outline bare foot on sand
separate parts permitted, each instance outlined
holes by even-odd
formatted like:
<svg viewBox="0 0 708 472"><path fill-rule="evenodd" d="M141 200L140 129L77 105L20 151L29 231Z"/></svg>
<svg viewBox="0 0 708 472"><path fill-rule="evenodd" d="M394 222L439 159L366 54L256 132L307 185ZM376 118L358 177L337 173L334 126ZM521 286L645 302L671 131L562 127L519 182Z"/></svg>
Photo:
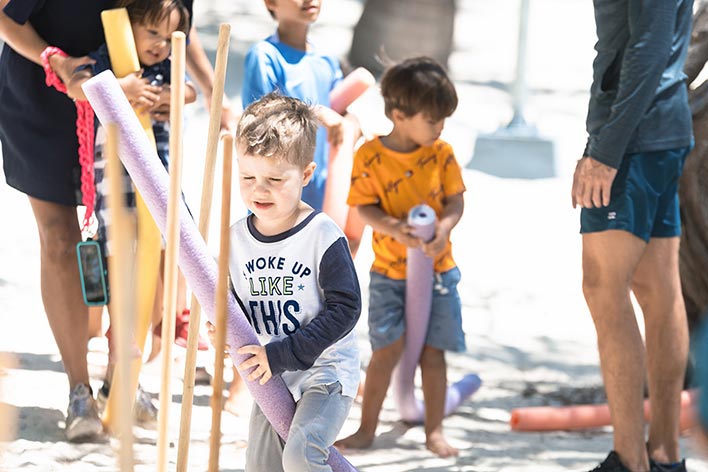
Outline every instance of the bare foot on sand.
<svg viewBox="0 0 708 472"><path fill-rule="evenodd" d="M365 449L371 446L374 438L374 434L365 433L359 430L353 434L334 443L334 447L341 451L344 451L348 449Z"/></svg>
<svg viewBox="0 0 708 472"><path fill-rule="evenodd" d="M429 433L426 439L426 448L441 458L445 458L459 455L459 450L450 445L440 431L434 431L436 432Z"/></svg>

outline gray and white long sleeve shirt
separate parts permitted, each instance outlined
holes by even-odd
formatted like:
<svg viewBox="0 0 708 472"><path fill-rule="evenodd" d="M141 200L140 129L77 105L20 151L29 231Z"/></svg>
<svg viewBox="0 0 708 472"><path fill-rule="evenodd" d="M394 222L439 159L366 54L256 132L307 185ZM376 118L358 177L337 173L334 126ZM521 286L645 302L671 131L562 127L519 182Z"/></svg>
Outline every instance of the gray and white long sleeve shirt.
<svg viewBox="0 0 708 472"><path fill-rule="evenodd" d="M355 397L360 377L360 361L354 329L361 313L361 295L357 276L345 237L339 227L324 213L314 212L293 228L279 235L267 236L260 233L252 223L253 214L239 221L231 227L229 268L237 300L260 341L265 347L272 375L281 375L296 402L303 392L313 385L340 382L344 396Z"/></svg>

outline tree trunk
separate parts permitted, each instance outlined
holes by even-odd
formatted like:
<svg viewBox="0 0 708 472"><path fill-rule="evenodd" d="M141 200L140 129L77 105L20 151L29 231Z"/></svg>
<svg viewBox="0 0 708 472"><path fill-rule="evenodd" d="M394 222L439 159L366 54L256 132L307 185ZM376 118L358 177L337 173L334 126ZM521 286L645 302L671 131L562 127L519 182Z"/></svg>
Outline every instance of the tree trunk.
<svg viewBox="0 0 708 472"><path fill-rule="evenodd" d="M456 11L455 0L366 0L362 14L354 30L349 60L353 67L362 66L378 76L384 69L388 60L396 61L415 56L426 55L434 58L446 67L453 47L454 15Z"/></svg>
<svg viewBox="0 0 708 472"><path fill-rule="evenodd" d="M692 332L708 309L708 117L708 82L704 82L689 92L689 96L693 117L693 129L695 140L695 148L687 157L679 188L682 226L681 244L679 253L682 288L690 327ZM708 60L708 3L702 2L694 16L692 37L685 68L689 83L694 81Z"/></svg>

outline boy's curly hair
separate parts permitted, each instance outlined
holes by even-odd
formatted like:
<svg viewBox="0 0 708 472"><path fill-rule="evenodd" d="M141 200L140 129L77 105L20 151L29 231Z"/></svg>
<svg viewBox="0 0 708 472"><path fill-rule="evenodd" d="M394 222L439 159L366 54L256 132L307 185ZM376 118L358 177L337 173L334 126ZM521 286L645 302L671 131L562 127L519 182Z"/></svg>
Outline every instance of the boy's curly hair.
<svg viewBox="0 0 708 472"><path fill-rule="evenodd" d="M189 12L181 0L119 0L116 4L116 8L126 7L131 22L143 25L156 24L160 22L170 15L173 11L177 10L179 14L179 22L176 28L177 31L181 31L187 34L189 27Z"/></svg>
<svg viewBox="0 0 708 472"><path fill-rule="evenodd" d="M458 104L458 99L454 85L447 75L444 67L432 58L422 56L404 60L387 68L382 77L380 86L385 105L385 115L390 118L393 109L398 109L409 117L422 112L432 120L437 121L451 116Z"/></svg>
<svg viewBox="0 0 708 472"><path fill-rule="evenodd" d="M246 154L283 159L304 169L313 160L316 143L316 136L319 123L312 108L300 100L282 95L276 92L272 92L249 105L244 111L239 121L236 132L235 143L236 149Z"/></svg>

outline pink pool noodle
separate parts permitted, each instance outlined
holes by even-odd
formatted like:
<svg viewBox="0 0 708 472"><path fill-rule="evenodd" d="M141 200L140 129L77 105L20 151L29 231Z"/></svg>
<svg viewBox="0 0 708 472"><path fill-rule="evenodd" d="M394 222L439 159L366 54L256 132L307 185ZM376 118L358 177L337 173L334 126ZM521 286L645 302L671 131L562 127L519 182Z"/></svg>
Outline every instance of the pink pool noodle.
<svg viewBox="0 0 708 472"><path fill-rule="evenodd" d="M349 207L346 203L350 187L356 132L352 125L345 120L343 124L343 139L341 144L337 148L331 147L329 158L323 203L323 211L338 224L341 229L345 231L349 212Z"/></svg>
<svg viewBox="0 0 708 472"><path fill-rule="evenodd" d="M403 420L412 423L421 423L424 418L424 403L415 397L414 386L415 373L425 341L430 316L433 288L433 260L426 256L420 248L409 248L407 252L407 275L405 309L406 324L404 353L394 372L392 381L394 401ZM449 415L454 410L480 387L481 381L477 375L469 374L448 388L446 394L445 415ZM434 235L436 214L434 210L426 205L420 205L409 210L408 223L415 227L415 235L424 241L430 241Z"/></svg>
<svg viewBox="0 0 708 472"><path fill-rule="evenodd" d="M341 80L330 93L330 108L339 113L344 114L348 106L361 95L370 87L374 85L376 81L374 77L369 71L362 67L358 67Z"/></svg>
<svg viewBox="0 0 708 472"><path fill-rule="evenodd" d="M106 71L86 81L82 87L98 118L103 125L114 123L118 126L120 139L119 146L120 158L163 234L165 234L169 180L167 172L161 163L143 130L134 112L112 72ZM210 321L214 324L215 290L217 279L217 263L209 253L206 245L184 203L180 198L180 243L179 265ZM254 399L281 438L287 439L290 424L294 415L295 405L290 393L280 377L274 377L264 385L244 379ZM250 357L235 353L240 346L260 343L244 315L230 292L227 303L228 314L226 339L231 348L229 352L236 365ZM330 448L329 463L334 471L352 471L356 470L336 449Z"/></svg>

